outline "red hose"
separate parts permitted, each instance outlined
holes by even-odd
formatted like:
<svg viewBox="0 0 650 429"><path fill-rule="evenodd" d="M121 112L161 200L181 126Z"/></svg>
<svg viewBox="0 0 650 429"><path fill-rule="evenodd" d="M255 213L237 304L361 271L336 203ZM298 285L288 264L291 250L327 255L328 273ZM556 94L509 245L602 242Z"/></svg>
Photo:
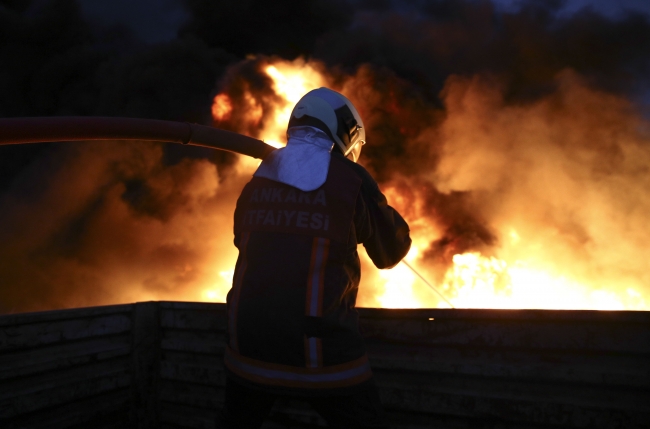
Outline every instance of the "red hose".
<svg viewBox="0 0 650 429"><path fill-rule="evenodd" d="M0 118L0 145L46 142L102 140L129 140L171 142L224 150L262 159L276 148L257 139L216 128L189 123L144 119L109 117L33 117L31 118Z"/></svg>

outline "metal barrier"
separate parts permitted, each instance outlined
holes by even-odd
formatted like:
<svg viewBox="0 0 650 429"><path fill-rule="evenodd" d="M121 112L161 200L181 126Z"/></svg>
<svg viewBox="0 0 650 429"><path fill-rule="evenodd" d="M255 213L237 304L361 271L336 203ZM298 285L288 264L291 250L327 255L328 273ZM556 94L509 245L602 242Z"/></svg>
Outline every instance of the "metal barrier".
<svg viewBox="0 0 650 429"><path fill-rule="evenodd" d="M363 333L384 404L395 428L646 428L650 426L650 312L432 309L407 310L359 309ZM148 302L133 304L0 316L0 427L5 428L155 428L213 428L216 414L222 405L225 374L222 363L226 325L225 304L170 302ZM305 428L325 425L321 418L299 400L278 403L264 428Z"/></svg>

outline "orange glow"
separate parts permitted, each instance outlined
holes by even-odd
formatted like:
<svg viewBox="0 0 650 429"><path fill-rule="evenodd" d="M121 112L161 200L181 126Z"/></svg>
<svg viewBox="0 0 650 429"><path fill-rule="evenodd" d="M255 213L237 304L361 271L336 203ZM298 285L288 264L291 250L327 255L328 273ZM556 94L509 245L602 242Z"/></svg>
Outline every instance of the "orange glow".
<svg viewBox="0 0 650 429"><path fill-rule="evenodd" d="M443 296L444 300L403 263L389 270L377 270L362 247L358 248L363 271L356 304L362 307L411 308L449 308L491 308L598 309L650 310L650 272L645 252L650 239L650 123L623 97L591 88L570 70L557 75L557 87L551 93L525 103L511 103L491 78L449 76L440 97L444 108L428 99L419 99L412 86L387 71L361 65L353 74L302 59L292 61L253 57L231 69L211 107L215 126L259 138L279 147L285 144L287 120L296 101L311 89L326 86L345 94L361 112L369 139L359 161L376 178L389 203L403 215L410 227L413 245L405 260ZM233 211L239 194L261 161L249 157L217 158L217 162L189 157L170 165L161 146L154 143L92 142L74 149L39 187L38 197L22 200L4 215L7 225L30 225L27 229L15 226L0 248L0 259L10 261L2 271L16 292L5 295L10 311L28 311L151 300L226 301L238 253L233 243Z"/></svg>
<svg viewBox="0 0 650 429"><path fill-rule="evenodd" d="M552 101L524 108L505 107L497 94L473 82L451 79L445 93L449 114L437 135L449 142L442 152L440 161L423 180L436 186L441 192L462 191L485 192L489 197L506 186L519 187L509 194L505 194L488 214L491 228L499 241L486 252L472 251L451 254L448 262L432 263L431 245L442 237L444 233L419 190L408 196L390 181L381 184L389 203L404 215L410 225L413 245L406 259L457 308L629 309L646 310L650 308L644 277L633 274L620 275L615 256L607 260L604 241L584 244L548 220L551 216L548 211L560 204L572 205L577 195L584 195L580 183L572 182L580 171L575 168L566 174L557 166L574 160L561 158L560 150L552 146L554 140L545 137L564 129L561 121L550 120ZM372 102L379 98L363 71L340 81L337 88L321 63L298 59L294 61L268 60L261 69L271 80L272 99L245 91L242 101L233 105L226 94L217 94L213 108L213 119L220 121L238 113L236 109L246 109L247 124L257 126L257 137L279 148L285 144L286 127L291 110L302 95L314 88L330 86L344 93L368 113L367 119L372 122ZM365 253L361 250L362 274L358 305L392 308L449 307L403 263L390 270L376 270ZM220 263L221 271L215 276L214 285L203 289L202 300L224 301L232 274ZM589 211L585 211L585 218L580 220L598 241L599 228L616 236L620 231ZM575 100L601 96L587 92L568 76L566 89ZM250 176L260 161L241 159L235 171L240 181ZM589 204L609 211L607 195L594 188ZM575 114L564 132L583 140L579 113ZM622 142L622 146L640 159L650 160L650 154L632 143ZM502 130L506 123L517 123L511 117L523 123L522 129ZM535 160L509 166L504 164L511 154L514 159ZM412 139L431 139L432 131L426 128ZM234 249L221 255L233 264L236 254ZM508 137L530 143L507 146ZM523 179L510 186L508 173ZM624 249L624 254L633 256L635 247L630 245ZM552 183L554 187L538 185L536 180ZM396 103L390 107L398 114L400 107ZM520 148L518 153L510 154L512 147ZM548 202L550 208L541 206L539 201ZM502 179L492 172L505 172ZM612 219L618 216L615 212L608 213ZM394 180L409 180L395 176Z"/></svg>
<svg viewBox="0 0 650 429"><path fill-rule="evenodd" d="M530 246L515 229L505 227L502 233L507 239L501 246L501 253L515 255L514 259L508 260L473 252L453 255L453 263L434 286L457 308L532 309L648 310L649 304L641 292L641 285L633 279L622 280L613 290L606 280L596 287L599 281L595 278L581 279L576 275L570 260L563 261L539 246ZM388 308L450 307L410 270L403 263L390 270L380 270L360 287L360 304ZM418 200L409 205L405 199L395 194L395 188L386 188L385 192L390 204L406 215L412 231L413 246L405 259L431 282L436 276L434 271L428 269L421 256L427 249L429 243L440 235L434 228L424 222L422 202ZM373 270L372 263L364 253L362 259L365 276ZM554 267L560 264L561 272ZM526 249L521 254L517 249Z"/></svg>
<svg viewBox="0 0 650 429"><path fill-rule="evenodd" d="M232 111L232 104L230 99L227 94L219 94L215 96L212 107L212 114L213 118L217 121L221 121L228 120Z"/></svg>
<svg viewBox="0 0 650 429"><path fill-rule="evenodd" d="M486 258L477 253L469 253L454 256L454 266L445 276L444 289L458 291L455 301L460 306L470 308L539 308L576 309L622 310L626 308L617 295L610 292L594 290L570 278L527 267L525 263L520 261L510 268L505 261L494 258Z"/></svg>
<svg viewBox="0 0 650 429"><path fill-rule="evenodd" d="M247 117L254 127L261 121L263 114L263 109L261 105L257 101L248 91L244 95L244 100L248 108L247 113Z"/></svg>
<svg viewBox="0 0 650 429"><path fill-rule="evenodd" d="M311 90L324 86L326 80L317 69L315 65L306 62L300 58L292 62L280 61L265 67L264 72L272 79L274 92L279 98L280 102L275 107L270 118L266 123L261 133L262 140L276 147L280 147L286 145L286 131L291 112L294 106L304 94Z"/></svg>
<svg viewBox="0 0 650 429"><path fill-rule="evenodd" d="M230 288L232 283L232 279L234 274L234 270L226 270L218 272L218 277L214 281L212 288L204 289L202 295L202 300L212 302L225 302L225 296Z"/></svg>

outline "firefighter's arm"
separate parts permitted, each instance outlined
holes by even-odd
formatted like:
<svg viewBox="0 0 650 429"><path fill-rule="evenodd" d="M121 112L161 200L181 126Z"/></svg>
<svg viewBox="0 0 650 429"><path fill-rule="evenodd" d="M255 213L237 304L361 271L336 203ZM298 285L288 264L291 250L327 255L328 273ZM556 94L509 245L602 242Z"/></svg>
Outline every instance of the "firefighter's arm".
<svg viewBox="0 0 650 429"><path fill-rule="evenodd" d="M363 179L359 198L357 202L356 217L357 225L357 238L364 246L373 263L380 269L391 268L397 264L409 251L411 244L408 225L399 213L389 205L386 198L381 192L373 178L364 170Z"/></svg>

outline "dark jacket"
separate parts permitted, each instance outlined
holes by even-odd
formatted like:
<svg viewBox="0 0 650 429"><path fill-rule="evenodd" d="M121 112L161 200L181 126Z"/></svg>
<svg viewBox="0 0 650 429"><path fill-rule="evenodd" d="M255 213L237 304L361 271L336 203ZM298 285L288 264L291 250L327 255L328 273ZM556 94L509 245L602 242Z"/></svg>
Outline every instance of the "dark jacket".
<svg viewBox="0 0 650 429"><path fill-rule="evenodd" d="M360 276L360 264L357 252L357 243L363 243L370 257L378 268L388 268L397 264L407 253L411 243L408 226L402 217L389 205L373 179L363 167L333 153L326 182L314 192L303 192L288 185L263 178L253 178L245 187L237 203L234 220L235 244L239 250L232 288L228 295L228 345L225 356L226 368L235 379L271 389L305 389L315 392L352 387L370 379L372 375L358 325L358 316L355 305Z"/></svg>

